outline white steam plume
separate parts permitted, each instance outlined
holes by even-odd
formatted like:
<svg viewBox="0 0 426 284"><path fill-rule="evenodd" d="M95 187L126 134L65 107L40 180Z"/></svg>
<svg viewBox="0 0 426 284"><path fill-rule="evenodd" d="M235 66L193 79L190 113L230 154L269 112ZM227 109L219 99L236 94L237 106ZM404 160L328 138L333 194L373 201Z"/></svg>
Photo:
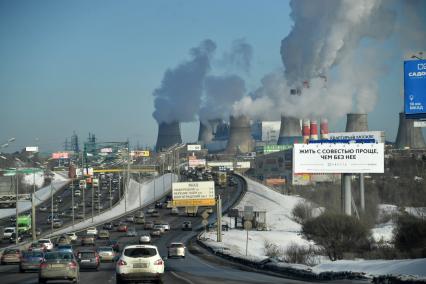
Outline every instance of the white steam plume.
<svg viewBox="0 0 426 284"><path fill-rule="evenodd" d="M211 57L216 48L216 44L211 40L207 39L200 43L200 46L190 49L191 60L182 63L173 69L168 69L165 73L160 87L153 92L155 109L153 116L158 123L176 121L185 122L194 121L198 112L200 107L204 80L210 69Z"/></svg>
<svg viewBox="0 0 426 284"><path fill-rule="evenodd" d="M221 65L225 66L232 70L239 71L243 71L248 74L250 71L253 54L253 47L248 43L247 43L245 39L237 39L232 42L231 50L229 52L225 52L221 61L220 60Z"/></svg>

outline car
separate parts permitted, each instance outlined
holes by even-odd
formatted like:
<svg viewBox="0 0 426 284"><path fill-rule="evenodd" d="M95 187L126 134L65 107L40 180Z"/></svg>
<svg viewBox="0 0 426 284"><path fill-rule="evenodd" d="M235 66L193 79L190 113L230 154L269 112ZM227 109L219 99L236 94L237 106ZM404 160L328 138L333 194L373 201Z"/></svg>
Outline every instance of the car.
<svg viewBox="0 0 426 284"><path fill-rule="evenodd" d="M67 235L63 235L59 237L57 241L57 244L60 245L70 244L71 242L70 236L69 238Z"/></svg>
<svg viewBox="0 0 426 284"><path fill-rule="evenodd" d="M74 242L78 240L78 237L75 232L71 232L73 233L68 233L66 234L70 239L73 243Z"/></svg>
<svg viewBox="0 0 426 284"><path fill-rule="evenodd" d="M108 230L100 230L98 236L99 239L109 239L110 235Z"/></svg>
<svg viewBox="0 0 426 284"><path fill-rule="evenodd" d="M192 230L192 225L191 221L184 221L182 224L182 230Z"/></svg>
<svg viewBox="0 0 426 284"><path fill-rule="evenodd" d="M94 246L95 244L95 236L92 234L88 235L86 235L81 238L81 246L90 245Z"/></svg>
<svg viewBox="0 0 426 284"><path fill-rule="evenodd" d="M103 229L106 230L112 230L113 229L113 225L110 221L109 223L105 223L103 226Z"/></svg>
<svg viewBox="0 0 426 284"><path fill-rule="evenodd" d="M128 216L127 215L126 222L134 223L135 221L135 217L132 215Z"/></svg>
<svg viewBox="0 0 426 284"><path fill-rule="evenodd" d="M83 250L79 250L76 254L77 260L81 269L93 269L98 270L98 268L100 264L100 258L96 251L92 249L91 250L87 249L81 249Z"/></svg>
<svg viewBox="0 0 426 284"><path fill-rule="evenodd" d="M16 229L15 227L6 227L5 229L4 227L3 235L3 239L9 239L11 237L12 233L14 233Z"/></svg>
<svg viewBox="0 0 426 284"><path fill-rule="evenodd" d="M55 220L53 222L53 227L55 228L59 228L63 225L63 221L59 219Z"/></svg>
<svg viewBox="0 0 426 284"><path fill-rule="evenodd" d="M128 229L126 233L127 236L129 237L133 237L137 236L137 232L135 228L133 226L132 228Z"/></svg>
<svg viewBox="0 0 426 284"><path fill-rule="evenodd" d="M47 206L40 206L39 209L40 212L47 212L48 209Z"/></svg>
<svg viewBox="0 0 426 284"><path fill-rule="evenodd" d="M95 210L103 210L104 208L102 204L96 203L95 206Z"/></svg>
<svg viewBox="0 0 426 284"><path fill-rule="evenodd" d="M75 215L75 219L84 219L84 214L82 213L76 213Z"/></svg>
<svg viewBox="0 0 426 284"><path fill-rule="evenodd" d="M213 212L213 208L212 207L207 207L205 210L208 214L212 214Z"/></svg>
<svg viewBox="0 0 426 284"><path fill-rule="evenodd" d="M154 226L154 222L152 221L146 221L144 225L144 229L147 230L153 229Z"/></svg>
<svg viewBox="0 0 426 284"><path fill-rule="evenodd" d="M51 208L49 211L53 213L58 213L59 210L57 205L55 205L52 207Z"/></svg>
<svg viewBox="0 0 426 284"><path fill-rule="evenodd" d="M39 228L36 228L36 236L40 236L42 232L43 231Z"/></svg>
<svg viewBox="0 0 426 284"><path fill-rule="evenodd" d="M155 210L155 208L153 207L149 207L147 211L148 214L152 214Z"/></svg>
<svg viewBox="0 0 426 284"><path fill-rule="evenodd" d="M164 271L164 262L160 255L156 246L150 245L128 245L123 250L123 252L117 262L116 267L116 283L122 283L125 281L147 281L145 280L161 282Z"/></svg>
<svg viewBox="0 0 426 284"><path fill-rule="evenodd" d="M169 223L165 222L162 222L161 224L163 227L165 231L170 231L170 227Z"/></svg>
<svg viewBox="0 0 426 284"><path fill-rule="evenodd" d="M74 196L81 196L81 191L79 190L75 190L74 192Z"/></svg>
<svg viewBox="0 0 426 284"><path fill-rule="evenodd" d="M120 247L118 241L116 240L109 240L107 244L107 246L111 246L116 253L118 253L120 251Z"/></svg>
<svg viewBox="0 0 426 284"><path fill-rule="evenodd" d="M97 235L98 233L98 231L96 227L91 227L87 229L86 234L89 235Z"/></svg>
<svg viewBox="0 0 426 284"><path fill-rule="evenodd" d="M160 230L162 235L163 234L165 233L165 229L163 225L161 224L157 224L156 226L155 224L153 229L156 230Z"/></svg>
<svg viewBox="0 0 426 284"><path fill-rule="evenodd" d="M32 244L28 247L28 251L37 251L46 252L47 250L46 246L42 243L40 243L38 241L31 243Z"/></svg>
<svg viewBox="0 0 426 284"><path fill-rule="evenodd" d="M44 258L44 252L42 251L37 251L34 250L30 251L26 251L22 252L20 264L19 262L19 270L22 274L22 272L26 272L28 270L39 270L40 264L41 262Z"/></svg>
<svg viewBox="0 0 426 284"><path fill-rule="evenodd" d="M127 232L128 228L127 224L123 223L120 223L118 227L117 226L117 231L120 232Z"/></svg>
<svg viewBox="0 0 426 284"><path fill-rule="evenodd" d="M20 263L21 259L21 253L20 249L10 248L6 248L3 252L3 253L0 259L0 262L2 265L14 263Z"/></svg>
<svg viewBox="0 0 426 284"><path fill-rule="evenodd" d="M97 248L97 252L100 258L101 263L102 262L109 261L113 261L115 258L115 253L114 249L110 246L102 246Z"/></svg>
<svg viewBox="0 0 426 284"><path fill-rule="evenodd" d="M178 215L179 214L179 210L178 207L172 207L170 213L172 215Z"/></svg>
<svg viewBox="0 0 426 284"><path fill-rule="evenodd" d="M70 244L62 244L57 246L56 251L63 251L67 252L74 253L73 246Z"/></svg>
<svg viewBox="0 0 426 284"><path fill-rule="evenodd" d="M151 242L151 236L148 234L144 234L140 236L139 240L139 244L146 244Z"/></svg>
<svg viewBox="0 0 426 284"><path fill-rule="evenodd" d="M162 233L161 229L153 229L150 233L151 236L154 237L160 237Z"/></svg>
<svg viewBox="0 0 426 284"><path fill-rule="evenodd" d="M39 276L39 283L45 283L49 280L67 280L75 282L75 283L79 282L80 276L78 262L73 253L56 251L54 252L47 252L44 257L44 260L40 263Z"/></svg>
<svg viewBox="0 0 426 284"><path fill-rule="evenodd" d="M163 204L164 206L163 202L161 202L157 201L155 204L155 208L159 208L159 209L163 208Z"/></svg>
<svg viewBox="0 0 426 284"><path fill-rule="evenodd" d="M182 243L174 242L168 245L168 257L180 257L185 258L185 245Z"/></svg>
<svg viewBox="0 0 426 284"><path fill-rule="evenodd" d="M47 223L50 224L53 222L51 221L55 222L53 221L59 220L59 216L56 214L50 214L47 219Z"/></svg>
<svg viewBox="0 0 426 284"><path fill-rule="evenodd" d="M144 215L140 216L136 216L135 219L134 223L135 222L137 224L143 224L145 223L145 219Z"/></svg>
<svg viewBox="0 0 426 284"><path fill-rule="evenodd" d="M159 211L158 210L154 210L151 214L152 217L159 217L160 215Z"/></svg>
<svg viewBox="0 0 426 284"><path fill-rule="evenodd" d="M43 244L46 248L46 250L50 251L53 250L54 246L51 240L49 239L39 239L38 242L39 243Z"/></svg>
<svg viewBox="0 0 426 284"><path fill-rule="evenodd" d="M56 202L58 203L62 203L63 201L62 197L57 197Z"/></svg>

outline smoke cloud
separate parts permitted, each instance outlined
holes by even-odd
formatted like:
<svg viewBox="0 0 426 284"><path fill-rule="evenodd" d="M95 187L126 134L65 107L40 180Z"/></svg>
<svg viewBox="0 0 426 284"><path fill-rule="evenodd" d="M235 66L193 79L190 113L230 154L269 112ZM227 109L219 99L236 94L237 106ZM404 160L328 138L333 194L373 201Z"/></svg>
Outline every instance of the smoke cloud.
<svg viewBox="0 0 426 284"><path fill-rule="evenodd" d="M158 123L165 122L169 123L173 121L188 122L195 120L200 108L203 91L203 82L210 69L212 55L216 48L216 44L212 40L208 39L201 42L199 46L191 49L190 52L191 59L182 63L173 69L168 69L165 73L160 87L152 92L155 99L154 103L155 109L153 116Z"/></svg>
<svg viewBox="0 0 426 284"><path fill-rule="evenodd" d="M247 43L245 39L237 39L232 42L231 50L229 52L225 52L221 61L222 65L223 65L232 69L240 70L249 73L250 71L253 54L253 47L248 43Z"/></svg>

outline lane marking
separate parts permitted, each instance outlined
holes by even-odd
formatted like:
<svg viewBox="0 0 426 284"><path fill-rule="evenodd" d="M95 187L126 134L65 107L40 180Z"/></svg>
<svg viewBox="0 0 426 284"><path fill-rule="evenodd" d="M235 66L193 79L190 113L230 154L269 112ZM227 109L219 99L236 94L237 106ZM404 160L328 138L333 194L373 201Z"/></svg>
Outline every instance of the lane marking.
<svg viewBox="0 0 426 284"><path fill-rule="evenodd" d="M169 272L172 274L177 278L185 282L190 284L194 284L195 283L190 280L184 277L179 275L173 271Z"/></svg>

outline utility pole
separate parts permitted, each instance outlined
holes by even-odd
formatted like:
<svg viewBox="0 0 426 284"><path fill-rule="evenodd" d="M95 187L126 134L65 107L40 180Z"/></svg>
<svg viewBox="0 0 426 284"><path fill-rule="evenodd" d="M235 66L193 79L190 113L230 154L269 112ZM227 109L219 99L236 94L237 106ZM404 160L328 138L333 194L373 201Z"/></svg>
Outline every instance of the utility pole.
<svg viewBox="0 0 426 284"><path fill-rule="evenodd" d="M19 216L18 207L18 202L19 186L18 184L19 180L18 176L18 172L17 171L15 175L16 183L16 214L15 231L15 244L18 244L19 235L18 226L18 220Z"/></svg>
<svg viewBox="0 0 426 284"><path fill-rule="evenodd" d="M53 194L52 179L50 183L51 199L51 232L53 235L53 218L54 220L53 213Z"/></svg>
<svg viewBox="0 0 426 284"><path fill-rule="evenodd" d="M99 196L101 193L101 175L99 175L98 186L98 191L97 189L98 197L98 215L100 215L100 196Z"/></svg>
<svg viewBox="0 0 426 284"><path fill-rule="evenodd" d="M360 198L360 202L361 212L364 213L365 213L365 188L364 179L364 175L362 172L359 176L359 182Z"/></svg>
<svg viewBox="0 0 426 284"><path fill-rule="evenodd" d="M72 198L72 222L74 228L75 221L75 217L74 213L75 215L74 208L74 176L71 180L71 184Z"/></svg>
<svg viewBox="0 0 426 284"><path fill-rule="evenodd" d="M352 197L351 192L351 174L349 173L345 173L341 174L341 200L342 212L347 215L351 216Z"/></svg>
<svg viewBox="0 0 426 284"><path fill-rule="evenodd" d="M92 197L91 201L92 207L91 205L92 217L92 224L94 220L94 194L93 179L92 181L91 195Z"/></svg>
<svg viewBox="0 0 426 284"><path fill-rule="evenodd" d="M222 208L221 199L220 195L218 195L217 200L217 242L222 242Z"/></svg>
<svg viewBox="0 0 426 284"><path fill-rule="evenodd" d="M138 184L139 194L139 208L141 211L142 206L141 197L141 175L139 171L139 180Z"/></svg>
<svg viewBox="0 0 426 284"><path fill-rule="evenodd" d="M31 196L31 205L32 211L31 215L32 231L32 239L34 242L37 238L36 237L36 219L35 200L35 172L33 168L33 192Z"/></svg>
<svg viewBox="0 0 426 284"><path fill-rule="evenodd" d="M85 219L85 206L86 208L85 199L85 193L86 187L87 185L82 188L83 194L83 219ZM82 165L82 176L83 180L85 180L84 175L84 159L85 149L86 151L85 146L82 152L81 167Z"/></svg>
<svg viewBox="0 0 426 284"><path fill-rule="evenodd" d="M110 208L112 208L112 200L111 189L112 185L111 182L112 182L112 178L110 176L109 181L109 189L110 203Z"/></svg>

